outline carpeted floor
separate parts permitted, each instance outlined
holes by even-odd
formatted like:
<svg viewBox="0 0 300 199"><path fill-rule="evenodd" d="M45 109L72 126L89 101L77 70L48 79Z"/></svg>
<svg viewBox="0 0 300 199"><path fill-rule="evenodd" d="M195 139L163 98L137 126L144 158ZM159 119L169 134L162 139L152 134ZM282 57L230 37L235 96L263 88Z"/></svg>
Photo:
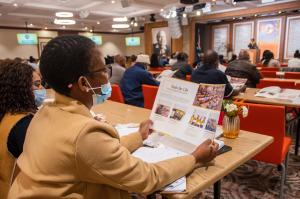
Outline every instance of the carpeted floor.
<svg viewBox="0 0 300 199"><path fill-rule="evenodd" d="M251 160L246 163L238 168L233 172L229 175L224 178L221 182L222 186L221 199L270 199L279 198L280 180L281 174L277 169L277 165L268 164L261 162ZM287 175L286 184L284 188L285 198L288 199L300 199L300 155L296 156L294 154L294 147L292 146L290 150L289 163L287 171ZM201 196L194 198L207 199L213 199L213 188L211 187L203 192Z"/></svg>

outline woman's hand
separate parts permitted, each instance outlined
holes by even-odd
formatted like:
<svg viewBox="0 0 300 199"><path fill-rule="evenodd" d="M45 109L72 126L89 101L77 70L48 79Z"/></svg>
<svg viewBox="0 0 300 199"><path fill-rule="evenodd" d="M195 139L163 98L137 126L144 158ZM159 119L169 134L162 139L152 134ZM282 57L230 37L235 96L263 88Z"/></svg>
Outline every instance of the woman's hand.
<svg viewBox="0 0 300 199"><path fill-rule="evenodd" d="M218 144L214 143L209 139L207 140L197 147L197 148L192 154L195 158L198 164L199 163L206 163L212 161L216 156L216 154L218 150Z"/></svg>
<svg viewBox="0 0 300 199"><path fill-rule="evenodd" d="M141 135L143 140L147 139L150 134L151 134L153 130L152 129L153 122L149 119L144 121L140 124L139 131Z"/></svg>

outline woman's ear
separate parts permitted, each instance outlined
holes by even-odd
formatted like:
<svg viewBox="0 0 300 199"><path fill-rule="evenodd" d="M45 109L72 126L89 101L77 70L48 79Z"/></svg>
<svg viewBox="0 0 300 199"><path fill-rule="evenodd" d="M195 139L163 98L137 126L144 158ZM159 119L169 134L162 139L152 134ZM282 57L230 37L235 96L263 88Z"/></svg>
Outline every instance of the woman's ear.
<svg viewBox="0 0 300 199"><path fill-rule="evenodd" d="M90 88L88 83L86 77L80 76L82 77L79 77L78 81L77 81L79 89L83 92L89 92L89 90Z"/></svg>

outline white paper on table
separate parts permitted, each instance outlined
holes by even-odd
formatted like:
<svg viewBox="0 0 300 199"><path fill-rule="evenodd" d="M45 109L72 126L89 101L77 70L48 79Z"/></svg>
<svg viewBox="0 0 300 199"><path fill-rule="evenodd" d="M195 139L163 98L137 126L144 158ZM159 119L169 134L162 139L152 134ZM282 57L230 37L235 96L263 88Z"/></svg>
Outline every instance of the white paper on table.
<svg viewBox="0 0 300 199"><path fill-rule="evenodd" d="M180 178L172 183L168 185L164 188L161 190L164 192L181 192L185 191L187 186L186 181L186 177L181 177L183 178Z"/></svg>
<svg viewBox="0 0 300 199"><path fill-rule="evenodd" d="M117 124L115 127L115 128L119 134L120 138L121 137L128 135L132 133L138 132L139 130L139 124L133 123L129 123L127 124Z"/></svg>

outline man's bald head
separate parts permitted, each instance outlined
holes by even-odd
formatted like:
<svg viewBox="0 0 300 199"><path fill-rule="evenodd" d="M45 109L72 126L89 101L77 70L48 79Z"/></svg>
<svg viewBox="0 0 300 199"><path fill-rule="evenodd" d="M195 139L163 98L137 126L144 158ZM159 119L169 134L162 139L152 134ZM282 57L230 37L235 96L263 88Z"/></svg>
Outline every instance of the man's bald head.
<svg viewBox="0 0 300 199"><path fill-rule="evenodd" d="M239 54L239 60L244 60L249 61L250 60L250 56L248 52L245 50L241 50Z"/></svg>
<svg viewBox="0 0 300 199"><path fill-rule="evenodd" d="M218 53L212 50L208 50L204 55L204 64L206 64L210 66L211 67L217 68L219 63Z"/></svg>

